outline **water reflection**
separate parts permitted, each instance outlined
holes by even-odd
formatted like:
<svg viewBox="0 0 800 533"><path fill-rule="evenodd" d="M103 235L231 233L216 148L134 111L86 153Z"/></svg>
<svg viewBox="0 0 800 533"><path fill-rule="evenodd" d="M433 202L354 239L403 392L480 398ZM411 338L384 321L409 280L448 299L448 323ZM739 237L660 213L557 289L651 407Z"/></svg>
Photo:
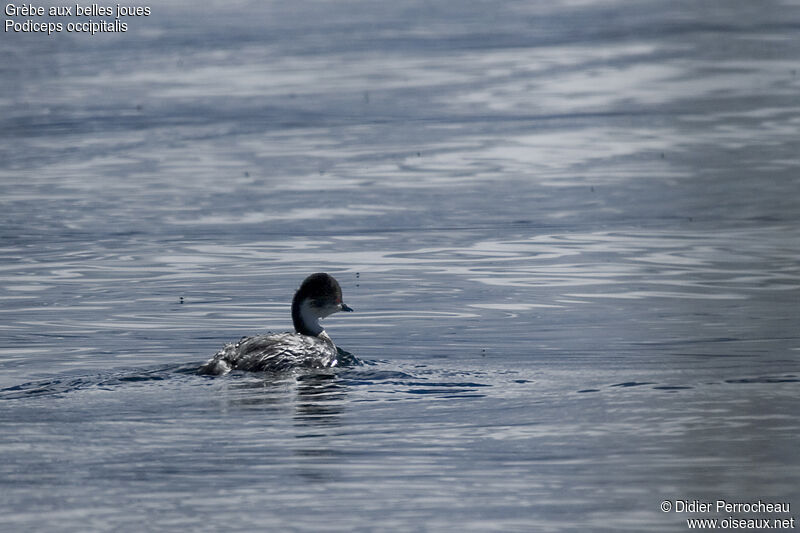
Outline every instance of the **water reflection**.
<svg viewBox="0 0 800 533"><path fill-rule="evenodd" d="M341 416L344 412L347 398L347 386L338 379L336 372L329 371L327 372L315 372L298 376L297 383L296 413L294 417L295 424L299 427L319 428L341 426ZM309 435L298 435L297 438L305 438Z"/></svg>
<svg viewBox="0 0 800 533"><path fill-rule="evenodd" d="M226 409L239 409L272 412L293 413L293 419L298 426L306 425L312 427L317 426L336 425L335 419L343 412L341 406L346 398L346 388L337 381L336 369L320 369L306 370L298 369L284 372L259 372L247 373L235 371L229 375L211 378L216 386L222 391L221 398Z"/></svg>
<svg viewBox="0 0 800 533"><path fill-rule="evenodd" d="M287 420L291 420L291 426L284 428L289 433L282 435L277 444L285 447L284 453L289 452L294 459L290 461L292 471L299 477L313 483L335 480L339 476L337 467L338 453L334 445L336 430L341 427L348 400L348 385L338 378L336 369L306 370L281 373L258 373L238 376L236 372L230 375L212 379L223 383L224 405L230 416L248 419L251 425L256 422L245 414L251 411L259 412L259 422L268 434L274 434Z"/></svg>

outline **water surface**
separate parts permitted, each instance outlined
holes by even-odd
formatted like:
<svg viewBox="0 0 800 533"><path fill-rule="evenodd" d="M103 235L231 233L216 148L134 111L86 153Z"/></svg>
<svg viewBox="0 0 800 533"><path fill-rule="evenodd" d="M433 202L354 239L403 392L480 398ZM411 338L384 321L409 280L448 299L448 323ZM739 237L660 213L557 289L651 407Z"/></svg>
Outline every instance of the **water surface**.
<svg viewBox="0 0 800 533"><path fill-rule="evenodd" d="M3 529L46 531L138 531L145 530L462 531L683 531L686 515L659 511L661 500L777 501L799 505L797 445L800 368L800 216L797 6L787 2L638 2L468 2L455 5L408 2L391 6L346 2L240 3L150 2L153 13L118 36L6 35L0 46L0 489ZM202 377L193 370L225 343L247 334L288 329L290 296L305 276L318 270L335 275L355 313L325 320L330 335L363 363L325 371Z"/></svg>

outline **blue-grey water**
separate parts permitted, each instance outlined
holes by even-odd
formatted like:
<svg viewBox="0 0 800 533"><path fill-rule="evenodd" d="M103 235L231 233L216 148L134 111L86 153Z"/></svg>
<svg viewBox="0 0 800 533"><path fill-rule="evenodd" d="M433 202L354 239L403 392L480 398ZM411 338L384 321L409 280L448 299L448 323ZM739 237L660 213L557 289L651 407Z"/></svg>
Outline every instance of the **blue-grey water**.
<svg viewBox="0 0 800 533"><path fill-rule="evenodd" d="M151 0L151 16L128 19L128 32L113 35L3 33L0 48L0 531L685 531L687 518L799 518L800 490L800 5L782 0L637 1L293 2ZM193 371L225 343L244 335L290 328L289 301L303 277L318 270L335 274L354 313L325 320L330 336L363 363L324 371L202 377ZM791 513L663 513L662 500L790 502Z"/></svg>

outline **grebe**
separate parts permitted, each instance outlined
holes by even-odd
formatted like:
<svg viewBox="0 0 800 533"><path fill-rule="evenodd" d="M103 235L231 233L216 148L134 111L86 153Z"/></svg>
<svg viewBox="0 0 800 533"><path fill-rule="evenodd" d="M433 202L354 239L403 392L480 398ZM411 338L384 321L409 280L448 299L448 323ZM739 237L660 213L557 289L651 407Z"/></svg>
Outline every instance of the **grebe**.
<svg viewBox="0 0 800 533"><path fill-rule="evenodd" d="M316 273L307 277L295 294L292 303L292 317L295 333L268 334L242 338L239 342L227 344L199 369L201 374L222 375L232 370L261 371L279 371L297 367L314 368L334 367L337 363L337 347L320 324L319 320L339 311L353 312L342 300L342 291L337 281L331 276L325 273Z"/></svg>

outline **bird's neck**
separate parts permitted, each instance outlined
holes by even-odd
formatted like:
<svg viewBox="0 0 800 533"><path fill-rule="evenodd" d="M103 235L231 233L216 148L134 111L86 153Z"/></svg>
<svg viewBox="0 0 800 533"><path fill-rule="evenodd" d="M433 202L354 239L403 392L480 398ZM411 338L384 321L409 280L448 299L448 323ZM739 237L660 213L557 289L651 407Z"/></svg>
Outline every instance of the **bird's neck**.
<svg viewBox="0 0 800 533"><path fill-rule="evenodd" d="M292 310L292 318L294 327L297 333L312 336L319 336L324 332L324 328L320 325L318 316L308 300L301 301L303 302L293 301Z"/></svg>

